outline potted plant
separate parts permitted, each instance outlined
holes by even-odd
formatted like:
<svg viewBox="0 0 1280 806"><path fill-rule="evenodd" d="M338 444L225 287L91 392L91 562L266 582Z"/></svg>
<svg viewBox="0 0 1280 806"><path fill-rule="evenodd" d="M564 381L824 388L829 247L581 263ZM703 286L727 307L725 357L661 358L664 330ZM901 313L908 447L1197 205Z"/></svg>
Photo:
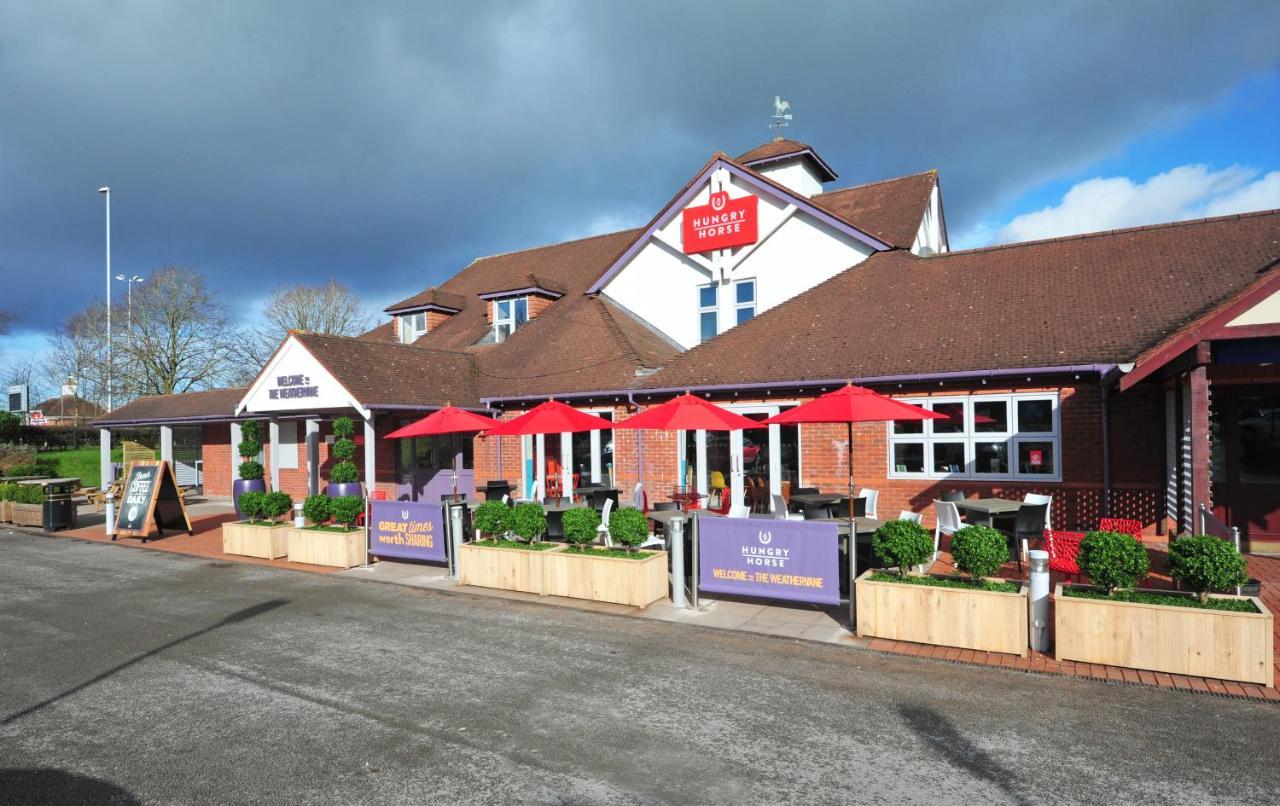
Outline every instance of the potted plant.
<svg viewBox="0 0 1280 806"><path fill-rule="evenodd" d="M597 537L600 518L594 509L573 509L563 513L565 537L575 544L575 550L551 553L544 558L544 592L553 595L644 607L668 595L668 564L666 551L635 551L636 547L648 538L648 521L642 512L634 508L619 509L611 514L609 528L611 539L622 548L586 546Z"/></svg>
<svg viewBox="0 0 1280 806"><path fill-rule="evenodd" d="M873 536L872 549L895 573L870 569L856 580L857 624L858 635L1026 656L1028 652L1028 590L1025 585L992 577L1009 558L1005 535L986 526L967 526L957 531L952 537L952 551L956 567L964 576L916 573L910 570L930 561L933 555L933 538L919 523L898 520L884 524Z"/></svg>
<svg viewBox="0 0 1280 806"><path fill-rule="evenodd" d="M519 504L514 509L499 501L488 501L477 508L473 522L477 531L489 537L461 545L459 555L459 580L461 584L541 594L545 592L545 576L543 556L563 548L560 544L537 541L546 531L546 516L541 505L534 503ZM508 538L513 533L518 539Z"/></svg>
<svg viewBox="0 0 1280 806"><path fill-rule="evenodd" d="M1056 653L1059 660L1072 660L1274 686L1273 616L1258 598L1214 593L1241 583L1244 578L1244 561L1233 544L1207 535L1174 539L1169 548L1171 576L1191 591L1172 591L1135 587L1146 577L1149 563L1145 549L1133 537L1113 532L1090 532L1081 540L1077 563L1093 585L1057 585L1055 592Z"/></svg>
<svg viewBox="0 0 1280 806"><path fill-rule="evenodd" d="M289 495L279 491L267 493L251 491L242 494L237 500L237 509L244 514L244 520L223 524L222 529L223 551L227 554L273 559L285 556L287 552L286 524L279 519L292 509L293 502Z"/></svg>
<svg viewBox="0 0 1280 806"><path fill-rule="evenodd" d="M504 538L511 532L513 523L513 510L504 502L494 500L485 502L479 505L473 514L473 525L477 533L498 539Z"/></svg>
<svg viewBox="0 0 1280 806"><path fill-rule="evenodd" d="M367 547L364 528L355 526L365 508L365 501L360 495L331 497L311 496L303 503L304 514L311 524L302 528L290 527L286 529L288 560L294 562L348 568L364 564L367 559ZM319 498L327 498L323 503Z"/></svg>
<svg viewBox="0 0 1280 806"><path fill-rule="evenodd" d="M334 498L349 496L363 496L363 490L359 481L359 472L354 460L356 446L353 437L356 429L351 418L343 416L335 419L333 425L335 440L330 450L331 455L337 460L330 471L327 494Z"/></svg>
<svg viewBox="0 0 1280 806"><path fill-rule="evenodd" d="M43 525L43 508L44 494L43 487L38 484L16 484L9 507L11 521L16 525L39 527Z"/></svg>
<svg viewBox="0 0 1280 806"><path fill-rule="evenodd" d="M513 509L511 530L526 543L531 544L540 540L547 530L547 521L544 509L541 504L531 502L518 504Z"/></svg>
<svg viewBox="0 0 1280 806"><path fill-rule="evenodd" d="M238 447L241 463L238 469L238 478L233 482L232 495L237 517L243 519L247 517L240 507L240 499L246 493L254 492L261 493L266 491L263 465L255 459L262 450L260 424L255 421L247 421L240 426L241 440Z"/></svg>

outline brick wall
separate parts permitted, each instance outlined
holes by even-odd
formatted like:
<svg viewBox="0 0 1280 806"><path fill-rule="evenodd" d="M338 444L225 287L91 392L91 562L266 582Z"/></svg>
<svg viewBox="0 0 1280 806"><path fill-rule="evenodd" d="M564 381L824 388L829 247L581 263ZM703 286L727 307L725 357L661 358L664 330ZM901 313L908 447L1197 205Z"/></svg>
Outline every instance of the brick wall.
<svg viewBox="0 0 1280 806"><path fill-rule="evenodd" d="M230 496L232 480L232 456L230 442L230 425L226 423L204 424L201 435L202 447L202 469L204 489L205 494L211 496Z"/></svg>

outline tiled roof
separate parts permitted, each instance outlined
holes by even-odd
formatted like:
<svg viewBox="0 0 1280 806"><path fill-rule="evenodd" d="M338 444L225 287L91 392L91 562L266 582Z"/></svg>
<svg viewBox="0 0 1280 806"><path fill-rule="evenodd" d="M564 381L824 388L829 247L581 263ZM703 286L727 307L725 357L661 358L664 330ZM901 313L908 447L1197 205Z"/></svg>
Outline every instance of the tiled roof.
<svg viewBox="0 0 1280 806"><path fill-rule="evenodd" d="M932 171L816 194L809 201L863 231L897 247L910 248L913 244L937 180L937 172Z"/></svg>
<svg viewBox="0 0 1280 806"><path fill-rule="evenodd" d="M810 159L822 173L827 181L835 180L838 175L817 153L810 145L790 139L778 139L762 144L739 156L735 161L744 165L753 166L793 156L804 156Z"/></svg>
<svg viewBox="0 0 1280 806"><path fill-rule="evenodd" d="M429 306L433 306L455 310L461 310L466 304L466 300L463 296L444 291L439 288L431 287L420 293L400 301L383 310L389 313L419 309Z"/></svg>
<svg viewBox="0 0 1280 806"><path fill-rule="evenodd" d="M642 382L649 388L802 380L817 380L1126 362L1247 287L1280 263L1280 210L1259 213L1145 227L922 257L898 250L876 254L822 284L673 359L666 368Z"/></svg>
<svg viewBox="0 0 1280 806"><path fill-rule="evenodd" d="M51 398L31 407L32 410L39 410L47 417L98 417L105 412L104 408L97 404L75 395L63 395L65 396Z"/></svg>
<svg viewBox="0 0 1280 806"><path fill-rule="evenodd" d="M170 395L157 395L140 397L114 410L94 423L103 425L116 424L225 418L231 419L236 406L247 390L246 388L229 388Z"/></svg>
<svg viewBox="0 0 1280 806"><path fill-rule="evenodd" d="M373 342L356 338L305 333L296 333L296 337L353 397L363 405L390 404L417 406L441 406L449 403L464 407L478 407L473 356L461 352L430 349L422 345L422 340L412 345Z"/></svg>

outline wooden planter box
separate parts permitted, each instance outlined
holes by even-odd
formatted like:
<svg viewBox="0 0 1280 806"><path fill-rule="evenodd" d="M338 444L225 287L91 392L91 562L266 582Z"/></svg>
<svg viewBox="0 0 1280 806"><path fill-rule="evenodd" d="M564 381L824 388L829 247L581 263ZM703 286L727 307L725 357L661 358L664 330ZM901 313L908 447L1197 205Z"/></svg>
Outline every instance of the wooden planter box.
<svg viewBox="0 0 1280 806"><path fill-rule="evenodd" d="M242 522L225 523L221 528L224 553L229 554L272 559L286 556L288 552L287 526L283 524L272 526L255 525Z"/></svg>
<svg viewBox="0 0 1280 806"><path fill-rule="evenodd" d="M872 637L1017 655L1023 657L1028 656L1028 587L1024 583L1019 593L988 591L876 581L868 579L875 570L868 570L856 579L857 630L861 637Z"/></svg>
<svg viewBox="0 0 1280 806"><path fill-rule="evenodd" d="M459 584L541 594L546 593L544 557L549 554L559 553L563 546L542 550L528 550L479 546L472 543L464 543L460 548L458 563Z"/></svg>
<svg viewBox="0 0 1280 806"><path fill-rule="evenodd" d="M668 568L667 551L654 551L651 556L639 560L581 554L570 550L553 552L543 560L544 572L544 593L551 595L623 604L642 608L668 596Z"/></svg>
<svg viewBox="0 0 1280 806"><path fill-rule="evenodd" d="M1249 598L1260 611L1256 614L1068 597L1063 595L1064 585L1058 584L1055 590L1056 658L1063 659L1274 686L1273 616L1257 597L1214 596L1214 598Z"/></svg>
<svg viewBox="0 0 1280 806"><path fill-rule="evenodd" d="M11 502L7 501L0 501L0 522L5 523L11 522L11 516L10 512Z"/></svg>
<svg viewBox="0 0 1280 806"><path fill-rule="evenodd" d="M43 527L43 504L29 504L13 502L9 502L9 516L12 523L18 526Z"/></svg>
<svg viewBox="0 0 1280 806"><path fill-rule="evenodd" d="M367 559L367 544L364 528L359 528L342 532L284 527L287 544L287 559L292 562L347 568L363 565Z"/></svg>

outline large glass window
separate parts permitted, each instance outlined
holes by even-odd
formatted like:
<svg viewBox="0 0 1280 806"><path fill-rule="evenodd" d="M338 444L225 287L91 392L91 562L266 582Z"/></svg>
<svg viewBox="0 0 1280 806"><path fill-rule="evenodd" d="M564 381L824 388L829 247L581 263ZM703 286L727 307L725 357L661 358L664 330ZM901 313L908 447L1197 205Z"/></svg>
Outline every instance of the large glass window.
<svg viewBox="0 0 1280 806"><path fill-rule="evenodd" d="M577 475L579 484L590 482L612 483L613 459L613 429L597 431L577 432L572 435L573 473ZM592 411L591 413L604 419L613 421L613 411Z"/></svg>
<svg viewBox="0 0 1280 806"><path fill-rule="evenodd" d="M493 316L495 340L499 342L503 341L528 321L528 297L515 297L507 299L493 301Z"/></svg>
<svg viewBox="0 0 1280 806"><path fill-rule="evenodd" d="M401 329L401 340L405 343L412 343L427 331L426 315L424 311L416 313L404 315L400 317Z"/></svg>
<svg viewBox="0 0 1280 806"><path fill-rule="evenodd" d="M461 469L469 470L474 468L473 437L469 434L441 435L398 439L396 452L397 474L402 483L408 483L415 470L451 470L454 466L455 456L460 452L462 461ZM406 425L412 420L404 420L401 425Z"/></svg>
<svg viewBox="0 0 1280 806"><path fill-rule="evenodd" d="M888 426L891 448L889 455L890 477L975 478L1033 478L1041 480L1058 480L1060 476L1060 441L1056 395L983 395L908 399L904 401L944 415L945 419L893 423Z"/></svg>
<svg viewBox="0 0 1280 806"><path fill-rule="evenodd" d="M718 288L716 284L699 287L698 291L700 340L704 342L709 340L718 334Z"/></svg>

